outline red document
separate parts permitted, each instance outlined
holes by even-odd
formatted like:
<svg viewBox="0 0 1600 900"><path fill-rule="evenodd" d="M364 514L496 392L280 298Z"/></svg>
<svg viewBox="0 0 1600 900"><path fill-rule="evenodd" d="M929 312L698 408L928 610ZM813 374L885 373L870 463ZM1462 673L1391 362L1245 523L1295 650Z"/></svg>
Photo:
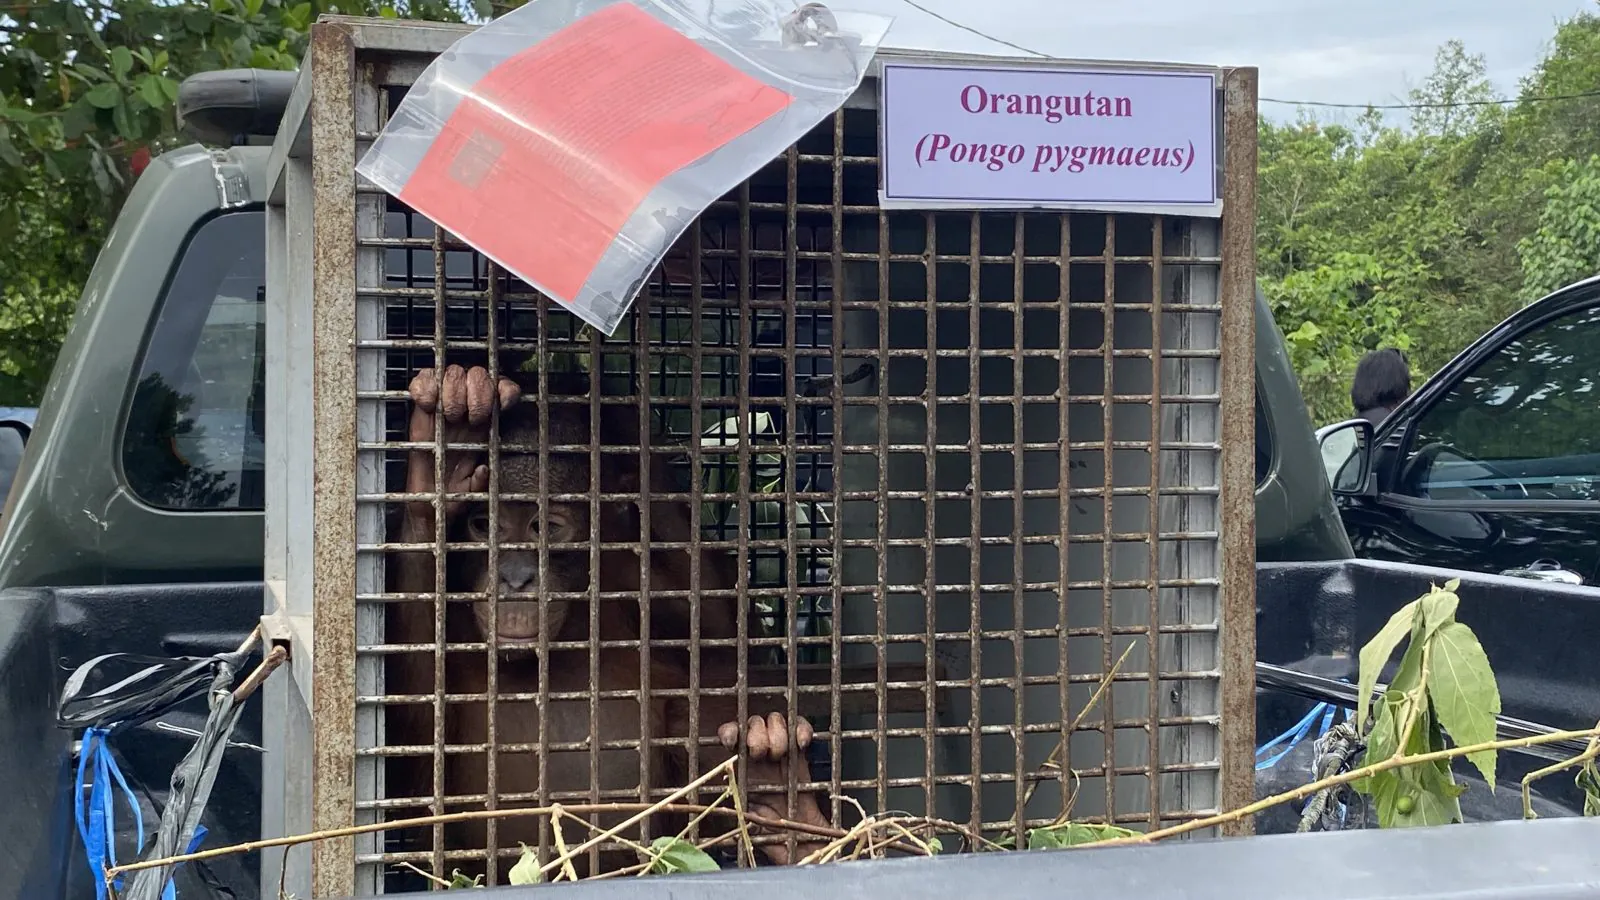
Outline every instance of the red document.
<svg viewBox="0 0 1600 900"><path fill-rule="evenodd" d="M591 14L502 63L469 89L399 196L401 200L520 275L570 302L577 294L634 211L662 181L786 108L793 99L785 92L754 79L631 3L618 3Z"/></svg>

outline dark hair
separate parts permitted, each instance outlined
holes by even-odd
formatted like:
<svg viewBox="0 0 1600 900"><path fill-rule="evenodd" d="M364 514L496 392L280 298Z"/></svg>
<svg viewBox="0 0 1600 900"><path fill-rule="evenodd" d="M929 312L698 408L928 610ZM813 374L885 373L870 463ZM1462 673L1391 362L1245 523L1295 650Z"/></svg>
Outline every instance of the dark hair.
<svg viewBox="0 0 1600 900"><path fill-rule="evenodd" d="M1368 352L1360 361L1354 373L1351 391L1352 402L1357 414L1376 408L1393 408L1409 395L1411 388L1408 362L1403 352L1393 347Z"/></svg>

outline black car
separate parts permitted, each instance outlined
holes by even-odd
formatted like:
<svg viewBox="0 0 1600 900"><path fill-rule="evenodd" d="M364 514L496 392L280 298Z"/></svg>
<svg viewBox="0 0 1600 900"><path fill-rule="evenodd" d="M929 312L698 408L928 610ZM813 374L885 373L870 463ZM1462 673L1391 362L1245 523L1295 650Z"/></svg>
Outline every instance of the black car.
<svg viewBox="0 0 1600 900"><path fill-rule="evenodd" d="M1414 393L1377 429L1361 419L1343 422L1318 432L1324 461L1353 549L1361 557L1578 583L1600 580L1600 275L1568 286L1522 309L1480 338Z"/></svg>

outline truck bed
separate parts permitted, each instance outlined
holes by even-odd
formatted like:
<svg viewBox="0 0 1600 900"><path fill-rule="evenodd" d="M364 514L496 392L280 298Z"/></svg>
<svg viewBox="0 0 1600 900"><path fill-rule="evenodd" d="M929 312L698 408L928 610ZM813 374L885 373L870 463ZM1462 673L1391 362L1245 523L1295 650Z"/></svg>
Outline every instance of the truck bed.
<svg viewBox="0 0 1600 900"><path fill-rule="evenodd" d="M0 604L0 771L11 791L8 814L0 820L0 896L24 898L91 896L91 878L76 837L70 804L74 734L54 726L55 708L65 679L78 664L104 653L205 656L234 649L254 626L263 602L260 583L9 590ZM1505 715L1560 729L1586 728L1600 715L1600 656L1585 637L1600 634L1600 590L1354 559L1327 563L1261 564L1257 579L1258 659L1326 677L1356 679L1355 652L1402 604L1452 577L1461 577L1459 618L1476 631L1498 676ZM250 840L260 833L261 765L257 751L236 747L228 752L204 820L210 848ZM192 743L192 737L148 724L114 736L112 743L129 784L143 797L146 831L152 830L173 768ZM1457 766L1457 777L1470 786L1462 802L1469 821L1520 818L1519 778L1547 760L1506 752L1500 758L1499 788L1491 794L1469 765ZM179 896L208 897L207 877L229 886L240 900L258 896L258 858L245 854L179 870ZM1258 743L1277 734L1302 717L1314 701L1278 689L1261 688L1257 700ZM1009 871L1008 878L1050 878L1059 870L1080 878L1121 877L1143 868L1119 852L1102 863L1043 863ZM1257 775L1257 794L1262 797L1306 782L1310 740L1274 767ZM966 884L1000 862L950 861L890 879L895 889L953 877ZM1575 815L1583 800L1568 774L1541 781L1537 808L1544 817ZM1196 860L1197 871L1228 871L1219 853L1276 859L1267 850L1151 848L1152 860ZM1460 837L1412 838L1421 848L1531 840L1518 822L1502 830L1458 831ZM260 705L251 703L232 738L236 743L261 744ZM1292 831L1299 813L1284 806L1257 818L1258 832ZM198 729L206 714L198 698L161 721ZM1577 838L1579 831L1540 823L1534 847ZM1314 837L1388 848L1393 836ZM1248 841L1295 859L1304 845ZM1495 851L1495 855L1554 863L1565 857ZM1455 896L1454 882L1434 881L1430 896ZM117 828L131 842L130 818L119 806ZM890 863L874 870L898 874L900 864ZM750 872L732 885L770 875ZM842 876L817 874L816 886ZM714 897L722 887L710 886L699 896ZM1167 896L1154 882L1149 897ZM1593 831L1600 823L1570 823ZM1192 881L1227 885L1207 876Z"/></svg>
<svg viewBox="0 0 1600 900"><path fill-rule="evenodd" d="M1460 578L1458 619L1473 629L1485 649L1501 692L1503 716L1525 720L1556 731L1591 728L1600 717L1600 655L1593 651L1594 636L1600 635L1600 589L1370 560L1348 560L1322 563L1259 564L1257 571L1257 656L1260 661L1336 679L1356 682L1358 649L1379 630L1397 608L1453 578ZM1470 764L1461 759L1452 769L1469 790L1460 799L1468 822L1521 818L1520 778L1551 761L1529 753L1504 752L1499 755L1496 790L1492 792ZM1263 743L1295 724L1314 703L1280 690L1257 688L1257 744ZM1535 810L1540 816L1578 815L1584 798L1568 772L1535 783ZM1307 782L1311 750L1309 738L1271 769L1257 773L1257 796L1273 794ZM1287 806L1258 817L1257 832L1293 831L1299 815ZM1379 679L1386 683L1398 662L1398 653Z"/></svg>
<svg viewBox="0 0 1600 900"><path fill-rule="evenodd" d="M0 896L32 899L94 896L91 874L78 840L71 802L75 768L73 745L81 735L56 727L54 714L65 680L78 665L101 654L124 653L157 656L206 656L235 649L256 625L262 604L261 584L190 584L7 590L0 594L0 777L8 789L8 812L0 818ZM193 743L193 736L147 724L113 734L110 742L129 787L141 798L146 835L153 834L174 768ZM204 847L216 847L255 839L260 830L261 763L258 751L235 747L227 752L202 824L209 830ZM214 860L208 868L186 866L178 873L178 895L195 898L215 896L204 887L208 875L233 889L240 900L258 895L258 861L252 854ZM199 729L207 718L204 697L195 698L158 721L182 728ZM262 744L260 703L248 704L231 739L235 743ZM119 792L115 820L120 846L132 846L132 819Z"/></svg>

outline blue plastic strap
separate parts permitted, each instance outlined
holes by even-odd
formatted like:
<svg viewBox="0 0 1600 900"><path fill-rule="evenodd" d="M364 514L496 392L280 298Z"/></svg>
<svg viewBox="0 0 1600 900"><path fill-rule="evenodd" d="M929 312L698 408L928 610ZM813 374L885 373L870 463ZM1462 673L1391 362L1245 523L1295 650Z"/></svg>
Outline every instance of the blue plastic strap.
<svg viewBox="0 0 1600 900"><path fill-rule="evenodd" d="M173 868L172 877L164 884L162 896L163 900L176 900L176 874L184 865L181 863ZM184 852L192 853L198 850L207 834L207 829L202 825L197 825L194 835Z"/></svg>
<svg viewBox="0 0 1600 900"><path fill-rule="evenodd" d="M1263 761L1258 760L1255 767L1258 772L1272 767L1296 747L1309 731L1316 718L1328 704L1320 703L1315 706L1296 724L1272 740L1257 749L1255 756L1259 757L1286 740L1288 744L1275 756Z"/></svg>
<svg viewBox="0 0 1600 900"><path fill-rule="evenodd" d="M108 893L104 874L106 868L116 866L115 825L113 782L120 788L133 813L135 826L136 851L143 851L143 831L142 812L137 799L127 784L109 748L107 728L90 728L85 730L80 746L75 792L75 815L95 888L97 900L106 900ZM91 766L93 779L85 795L85 777ZM115 883L121 887L120 877Z"/></svg>

